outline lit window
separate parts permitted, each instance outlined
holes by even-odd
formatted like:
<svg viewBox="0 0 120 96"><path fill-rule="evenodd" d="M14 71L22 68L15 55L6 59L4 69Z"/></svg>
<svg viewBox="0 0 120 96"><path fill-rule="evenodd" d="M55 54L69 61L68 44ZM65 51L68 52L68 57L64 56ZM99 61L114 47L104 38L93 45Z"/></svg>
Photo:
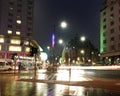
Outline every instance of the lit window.
<svg viewBox="0 0 120 96"><path fill-rule="evenodd" d="M21 52L21 47L19 46L9 46L9 51L14 51Z"/></svg>
<svg viewBox="0 0 120 96"><path fill-rule="evenodd" d="M20 31L16 31L16 34L19 35L20 35Z"/></svg>
<svg viewBox="0 0 120 96"><path fill-rule="evenodd" d="M0 43L4 43L4 38L0 38Z"/></svg>
<svg viewBox="0 0 120 96"><path fill-rule="evenodd" d="M10 10L13 10L13 7L9 7Z"/></svg>
<svg viewBox="0 0 120 96"><path fill-rule="evenodd" d="M16 22L17 24L21 24L21 20L17 20Z"/></svg>
<svg viewBox="0 0 120 96"><path fill-rule="evenodd" d="M0 50L2 50L2 45L0 45Z"/></svg>
<svg viewBox="0 0 120 96"><path fill-rule="evenodd" d="M25 45L29 45L29 41L25 41L24 43Z"/></svg>
<svg viewBox="0 0 120 96"><path fill-rule="evenodd" d="M20 40L15 39L11 39L10 43L13 44L20 44Z"/></svg>
<svg viewBox="0 0 120 96"><path fill-rule="evenodd" d="M30 47L26 47L25 52L30 52Z"/></svg>
<svg viewBox="0 0 120 96"><path fill-rule="evenodd" d="M9 33L7 34L12 34L12 31L10 30L6 31Z"/></svg>

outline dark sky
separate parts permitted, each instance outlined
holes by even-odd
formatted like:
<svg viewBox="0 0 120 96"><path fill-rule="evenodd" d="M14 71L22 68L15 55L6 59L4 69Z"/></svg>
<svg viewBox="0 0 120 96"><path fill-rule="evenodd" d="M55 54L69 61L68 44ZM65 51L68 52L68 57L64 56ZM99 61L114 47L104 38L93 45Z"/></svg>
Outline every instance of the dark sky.
<svg viewBox="0 0 120 96"><path fill-rule="evenodd" d="M100 16L100 12L99 14L102 4L102 2L105 0L35 0L35 4L34 25L34 36L42 48L44 48L51 44L51 35L53 31L54 28L53 25L59 25L60 22L64 20L68 23L68 27L65 29L64 30L59 27L56 27L56 33L57 37L55 38L63 38L63 40L68 41L74 36L76 35L76 34L81 36L84 35L93 43L96 48L99 48L99 28L100 22L99 24Z"/></svg>

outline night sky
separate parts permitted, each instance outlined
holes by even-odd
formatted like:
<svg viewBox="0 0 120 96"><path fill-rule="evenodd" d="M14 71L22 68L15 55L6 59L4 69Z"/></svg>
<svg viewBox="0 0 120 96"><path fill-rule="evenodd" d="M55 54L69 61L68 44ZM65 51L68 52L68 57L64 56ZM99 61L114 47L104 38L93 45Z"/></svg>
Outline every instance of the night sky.
<svg viewBox="0 0 120 96"><path fill-rule="evenodd" d="M56 29L56 38L62 38L65 42L69 41L72 37L77 35L80 36L84 35L85 36L93 43L96 48L99 48L99 37L100 27L99 29L100 22L99 24L100 16L100 11L102 4L104 0L35 0L35 4L34 23L34 37L38 42L43 49L49 45L50 47L51 43L51 35L53 31L54 27L52 26L57 25ZM60 22L64 20L68 23L68 27L65 29L64 30L58 26L60 23Z"/></svg>

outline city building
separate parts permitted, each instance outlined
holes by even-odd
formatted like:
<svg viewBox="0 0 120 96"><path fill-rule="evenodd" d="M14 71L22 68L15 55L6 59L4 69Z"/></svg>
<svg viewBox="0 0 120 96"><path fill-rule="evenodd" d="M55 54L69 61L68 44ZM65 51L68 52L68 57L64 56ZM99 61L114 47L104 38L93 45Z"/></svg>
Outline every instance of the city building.
<svg viewBox="0 0 120 96"><path fill-rule="evenodd" d="M34 0L0 0L0 59L4 59L8 61L10 61L13 55L15 54L18 56L14 59L19 60L33 60L31 59L34 57L30 56L31 45L32 46L37 48L39 53L40 53L39 45L38 44L34 39L32 36L33 32L33 16L34 4ZM40 59L38 54L38 59Z"/></svg>
<svg viewBox="0 0 120 96"><path fill-rule="evenodd" d="M120 0L105 0L103 3L102 8L100 12L100 46L101 60L105 62L103 63L110 64L116 64L120 63Z"/></svg>

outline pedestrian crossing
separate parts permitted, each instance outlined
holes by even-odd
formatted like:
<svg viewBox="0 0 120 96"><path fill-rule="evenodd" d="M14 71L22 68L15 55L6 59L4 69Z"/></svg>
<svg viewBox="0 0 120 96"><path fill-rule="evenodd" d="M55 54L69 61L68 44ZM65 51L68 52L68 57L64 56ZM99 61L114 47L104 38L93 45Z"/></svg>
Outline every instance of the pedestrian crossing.
<svg viewBox="0 0 120 96"><path fill-rule="evenodd" d="M56 74L47 74L46 76L47 78L45 79L50 80L56 80Z"/></svg>

